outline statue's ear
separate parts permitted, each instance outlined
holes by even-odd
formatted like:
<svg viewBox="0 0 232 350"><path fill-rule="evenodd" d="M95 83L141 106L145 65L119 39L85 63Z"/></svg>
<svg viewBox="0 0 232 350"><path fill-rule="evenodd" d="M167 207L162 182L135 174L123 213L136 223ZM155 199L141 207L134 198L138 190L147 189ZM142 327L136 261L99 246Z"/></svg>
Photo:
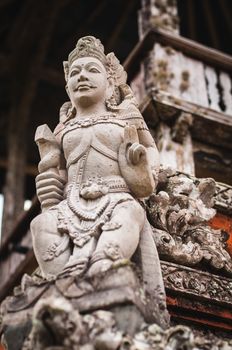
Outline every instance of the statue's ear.
<svg viewBox="0 0 232 350"><path fill-rule="evenodd" d="M108 77L108 85L106 93L106 99L110 99L112 96L114 92L115 87L114 85L114 81L112 77Z"/></svg>
<svg viewBox="0 0 232 350"><path fill-rule="evenodd" d="M69 67L68 61L64 61L63 64L65 78L66 82L68 81Z"/></svg>
<svg viewBox="0 0 232 350"><path fill-rule="evenodd" d="M70 96L67 84L66 84L65 88L67 93L70 99Z"/></svg>

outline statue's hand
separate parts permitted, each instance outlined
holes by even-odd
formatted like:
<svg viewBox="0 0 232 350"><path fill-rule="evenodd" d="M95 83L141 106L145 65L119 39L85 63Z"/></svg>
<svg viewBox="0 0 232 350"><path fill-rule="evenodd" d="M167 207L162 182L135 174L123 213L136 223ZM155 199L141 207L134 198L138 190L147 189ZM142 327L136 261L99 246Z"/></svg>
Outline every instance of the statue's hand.
<svg viewBox="0 0 232 350"><path fill-rule="evenodd" d="M52 206L57 204L63 200L65 181L62 176L59 175L59 174L52 171L47 171L40 174L36 177L36 185L37 195L41 204L42 209L47 209Z"/></svg>
<svg viewBox="0 0 232 350"><path fill-rule="evenodd" d="M126 126L124 130L124 141L126 153L126 155L128 162L134 165L138 165L142 163L146 162L146 157L147 151L145 147L141 144L139 142L137 131L135 126Z"/></svg>
<svg viewBox="0 0 232 350"><path fill-rule="evenodd" d="M128 158L130 162L134 165L140 164L142 159L146 154L146 148L142 145L138 143L134 143L129 147L128 152Z"/></svg>
<svg viewBox="0 0 232 350"><path fill-rule="evenodd" d="M124 129L124 138L119 148L119 166L123 177L132 193L138 198L144 198L150 195L153 191L155 186L155 182L153 177L152 170L151 166L149 161L148 152L144 145L140 144L136 127L134 125L130 126L126 125Z"/></svg>

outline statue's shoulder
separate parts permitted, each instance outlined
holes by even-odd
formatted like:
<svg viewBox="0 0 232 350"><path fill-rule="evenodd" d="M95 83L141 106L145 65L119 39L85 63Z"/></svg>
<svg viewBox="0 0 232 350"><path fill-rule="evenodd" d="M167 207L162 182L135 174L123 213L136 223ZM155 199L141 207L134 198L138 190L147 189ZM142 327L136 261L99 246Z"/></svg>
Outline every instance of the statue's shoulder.
<svg viewBox="0 0 232 350"><path fill-rule="evenodd" d="M71 119L73 119L73 113L72 106L70 101L68 101L63 104L60 109L60 113L59 118L60 116L59 122L55 128L53 132L56 137L59 142L62 138L63 133L67 126L70 122Z"/></svg>
<svg viewBox="0 0 232 350"><path fill-rule="evenodd" d="M143 117L137 106L131 105L128 108L120 110L119 115L119 119L123 120L127 125L132 125L136 126L137 129L148 129Z"/></svg>
<svg viewBox="0 0 232 350"><path fill-rule="evenodd" d="M65 129L65 124L60 122L59 122L57 126L55 128L53 132L56 137L60 137L58 136L61 135L63 130Z"/></svg>

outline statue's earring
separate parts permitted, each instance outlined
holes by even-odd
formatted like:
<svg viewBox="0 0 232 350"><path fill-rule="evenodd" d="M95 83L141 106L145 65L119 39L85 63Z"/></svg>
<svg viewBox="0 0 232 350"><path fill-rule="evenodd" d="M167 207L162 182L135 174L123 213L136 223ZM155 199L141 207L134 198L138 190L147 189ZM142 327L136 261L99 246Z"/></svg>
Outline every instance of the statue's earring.
<svg viewBox="0 0 232 350"><path fill-rule="evenodd" d="M110 98L106 99L105 103L107 110L111 110L110 111L114 110L117 105L114 95L113 94Z"/></svg>

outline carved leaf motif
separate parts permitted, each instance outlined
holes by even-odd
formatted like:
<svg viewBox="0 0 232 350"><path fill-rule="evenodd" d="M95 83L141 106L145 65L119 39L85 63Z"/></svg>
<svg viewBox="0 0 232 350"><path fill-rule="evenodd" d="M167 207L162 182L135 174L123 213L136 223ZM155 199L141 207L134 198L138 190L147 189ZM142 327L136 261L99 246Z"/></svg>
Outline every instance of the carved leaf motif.
<svg viewBox="0 0 232 350"><path fill-rule="evenodd" d="M108 56L106 56L108 68L110 72L110 73L114 80L116 86L118 86L126 83L127 78L127 74L117 58L113 52L112 52L106 55Z"/></svg>
<svg viewBox="0 0 232 350"><path fill-rule="evenodd" d="M164 175L165 170L162 168L162 181L158 186L158 193L151 196L147 202L149 215L151 222L154 227L153 235L160 255L167 260L190 266L204 262L216 269L222 269L232 274L232 260L229 254L226 250L226 242L229 237L220 230L214 230L207 225L207 221L213 217L216 212L213 208L216 188L214 179L196 179L180 173L174 174L167 170L166 178Z"/></svg>

